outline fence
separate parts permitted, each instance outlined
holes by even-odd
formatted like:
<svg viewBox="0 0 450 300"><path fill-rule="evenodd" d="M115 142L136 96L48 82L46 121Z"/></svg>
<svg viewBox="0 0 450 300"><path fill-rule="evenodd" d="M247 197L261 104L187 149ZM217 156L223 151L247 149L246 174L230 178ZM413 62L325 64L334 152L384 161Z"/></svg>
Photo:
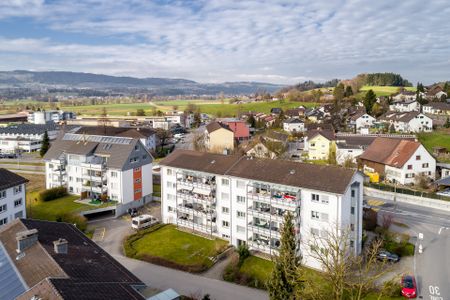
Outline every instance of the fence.
<svg viewBox="0 0 450 300"><path fill-rule="evenodd" d="M450 197L438 195L434 193L425 192L412 190L410 189L383 184L376 184L368 182L369 183L364 183L364 186L376 189L382 191L392 192L400 194L410 195L412 196L428 198L441 200L444 201L450 201Z"/></svg>

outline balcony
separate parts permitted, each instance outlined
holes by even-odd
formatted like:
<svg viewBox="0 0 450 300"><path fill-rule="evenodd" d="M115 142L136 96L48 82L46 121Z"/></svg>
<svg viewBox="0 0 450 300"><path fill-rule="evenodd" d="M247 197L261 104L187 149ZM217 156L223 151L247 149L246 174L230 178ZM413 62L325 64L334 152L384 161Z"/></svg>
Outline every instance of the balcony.
<svg viewBox="0 0 450 300"><path fill-rule="evenodd" d="M86 162L81 163L80 166L87 169L97 171L101 171L105 169L105 162L103 158L99 157L88 157L86 161Z"/></svg>
<svg viewBox="0 0 450 300"><path fill-rule="evenodd" d="M217 232L217 228L215 224L210 224L206 225L204 224L200 224L194 223L192 219L184 219L181 217L177 219L177 225L188 228L198 231L206 233L213 233Z"/></svg>
<svg viewBox="0 0 450 300"><path fill-rule="evenodd" d="M299 200L292 196L288 195L277 195L279 194L272 195L269 193L259 193L249 192L247 195L248 199L253 201L257 201L263 203L273 205L278 205L284 208L288 209L292 211L296 209L299 205L300 204Z"/></svg>
<svg viewBox="0 0 450 300"><path fill-rule="evenodd" d="M254 233L264 234L264 235L280 237L281 235L279 231L279 228L274 226L270 226L269 223L259 222L261 223L250 222L248 225L248 230L252 231Z"/></svg>
<svg viewBox="0 0 450 300"><path fill-rule="evenodd" d="M204 190L206 192L210 192L214 187L215 183L212 181L189 180L187 179L181 178L177 178L177 184L181 187L192 188L192 187Z"/></svg>
<svg viewBox="0 0 450 300"><path fill-rule="evenodd" d="M248 214L255 217L273 220L279 222L283 222L284 218L284 215L282 214L277 213L274 209L269 209L271 208L266 209L250 207L248 209Z"/></svg>
<svg viewBox="0 0 450 300"><path fill-rule="evenodd" d="M102 176L100 175L102 174L98 174L101 176L97 176L86 174L88 173L83 173L82 175L82 179L92 181L98 182L102 182L104 181Z"/></svg>
<svg viewBox="0 0 450 300"><path fill-rule="evenodd" d="M215 203L216 200L213 194L207 194L205 193L203 194L198 191L194 189L193 190L183 189L178 189L177 192L177 196L182 199L200 203L207 204Z"/></svg>
<svg viewBox="0 0 450 300"><path fill-rule="evenodd" d="M195 205L191 203L183 203L178 205L178 211L180 212L189 213L187 214L197 213L201 214L205 216L214 216L215 218L215 210L213 209L206 209L202 206L198 205Z"/></svg>

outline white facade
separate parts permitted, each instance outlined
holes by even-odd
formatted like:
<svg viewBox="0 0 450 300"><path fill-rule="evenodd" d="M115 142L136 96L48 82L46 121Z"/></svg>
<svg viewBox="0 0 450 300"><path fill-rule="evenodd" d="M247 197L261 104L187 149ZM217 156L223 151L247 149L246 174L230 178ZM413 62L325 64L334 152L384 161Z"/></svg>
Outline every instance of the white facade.
<svg viewBox="0 0 450 300"><path fill-rule="evenodd" d="M356 130L360 130L361 128L372 127L376 119L368 114L364 114L355 120L355 122Z"/></svg>
<svg viewBox="0 0 450 300"><path fill-rule="evenodd" d="M360 155L365 151L362 147L339 147L339 144L336 144L336 161L338 165L342 165L348 160L353 161L351 162L356 163L356 157Z"/></svg>
<svg viewBox="0 0 450 300"><path fill-rule="evenodd" d="M0 190L0 226L8 223L18 218L26 218L26 211L25 184L20 184L6 189Z"/></svg>
<svg viewBox="0 0 450 300"><path fill-rule="evenodd" d="M392 111L402 112L406 112L419 111L420 109L420 105L417 101L413 100L408 100L404 101L396 101L388 107ZM415 95L414 98L415 100Z"/></svg>
<svg viewBox="0 0 450 300"><path fill-rule="evenodd" d="M46 122L52 122L57 123L63 120L71 119L75 119L75 114L71 112L65 112L61 110L43 110L41 111L37 111L29 113L27 119L29 123L36 124L46 124Z"/></svg>
<svg viewBox="0 0 450 300"><path fill-rule="evenodd" d="M433 120L427 116L421 113L408 120L401 120L401 116L399 116L398 120L394 119L388 120L389 126L394 126L396 132L406 132L404 133L411 132L415 133L422 132L431 132L433 129Z"/></svg>
<svg viewBox="0 0 450 300"><path fill-rule="evenodd" d="M303 122L299 120L290 121L292 120L287 120L283 122L283 128L285 131L292 132L304 132L305 130L304 122Z"/></svg>
<svg viewBox="0 0 450 300"><path fill-rule="evenodd" d="M431 179L435 180L436 161L426 149L423 145L420 145L414 153L402 167L398 168L386 165L385 170L385 174L386 180L393 182L397 182L404 185L409 184L414 184L418 175L422 174Z"/></svg>
<svg viewBox="0 0 450 300"><path fill-rule="evenodd" d="M170 167L161 165L161 181L162 197L161 204L162 222L175 224L227 240L234 246L246 244L253 250L276 255L280 244L280 229L284 220L283 215L288 211L294 214L294 220L297 234L299 254L303 255L304 262L307 266L320 269L321 265L308 254L311 242L316 234L322 235L326 232L335 228L350 228L350 244L355 254L359 254L361 250L362 222L363 176L356 172L344 194L336 194L304 188L257 181L238 177L208 173Z"/></svg>
<svg viewBox="0 0 450 300"><path fill-rule="evenodd" d="M15 153L19 151L22 152L31 152L39 150L41 148L42 140L27 139L21 138L13 139L15 138L0 138L0 152L7 153Z"/></svg>

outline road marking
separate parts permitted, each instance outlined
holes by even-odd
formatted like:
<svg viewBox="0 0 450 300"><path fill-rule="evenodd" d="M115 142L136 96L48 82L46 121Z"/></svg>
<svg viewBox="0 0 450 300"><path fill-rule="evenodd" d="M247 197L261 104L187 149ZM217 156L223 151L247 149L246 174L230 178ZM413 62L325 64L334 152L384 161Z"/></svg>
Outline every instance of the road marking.
<svg viewBox="0 0 450 300"><path fill-rule="evenodd" d="M430 300L441 300L445 299L440 295L440 288L437 286L430 285L429 288Z"/></svg>
<svg viewBox="0 0 450 300"><path fill-rule="evenodd" d="M381 200L369 199L368 201L367 199L367 204L371 206L380 206L385 204L385 202Z"/></svg>
<svg viewBox="0 0 450 300"><path fill-rule="evenodd" d="M441 233L442 229L445 229L446 230L450 228L446 227L440 227L440 228L438 232L439 236Z"/></svg>
<svg viewBox="0 0 450 300"><path fill-rule="evenodd" d="M105 235L106 229L107 228L104 227L100 228L96 228L93 235L92 239L94 242L98 242L103 241Z"/></svg>

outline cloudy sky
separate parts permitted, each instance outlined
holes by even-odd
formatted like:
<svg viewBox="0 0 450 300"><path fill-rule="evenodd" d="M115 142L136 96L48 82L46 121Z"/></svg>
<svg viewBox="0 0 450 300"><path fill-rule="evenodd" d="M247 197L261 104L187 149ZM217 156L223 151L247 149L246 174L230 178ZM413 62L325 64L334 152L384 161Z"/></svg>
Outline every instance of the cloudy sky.
<svg viewBox="0 0 450 300"><path fill-rule="evenodd" d="M292 83L308 79L323 80L334 78L350 78L361 72L398 72L414 83L418 81L429 83L450 78L450 6L447 0L424 1L420 0L379 0L375 1L353 0L270 0L266 1L226 0L31 0L0 0L0 70L66 70L141 77L168 77L185 78L205 82L236 81L261 81L279 83Z"/></svg>

